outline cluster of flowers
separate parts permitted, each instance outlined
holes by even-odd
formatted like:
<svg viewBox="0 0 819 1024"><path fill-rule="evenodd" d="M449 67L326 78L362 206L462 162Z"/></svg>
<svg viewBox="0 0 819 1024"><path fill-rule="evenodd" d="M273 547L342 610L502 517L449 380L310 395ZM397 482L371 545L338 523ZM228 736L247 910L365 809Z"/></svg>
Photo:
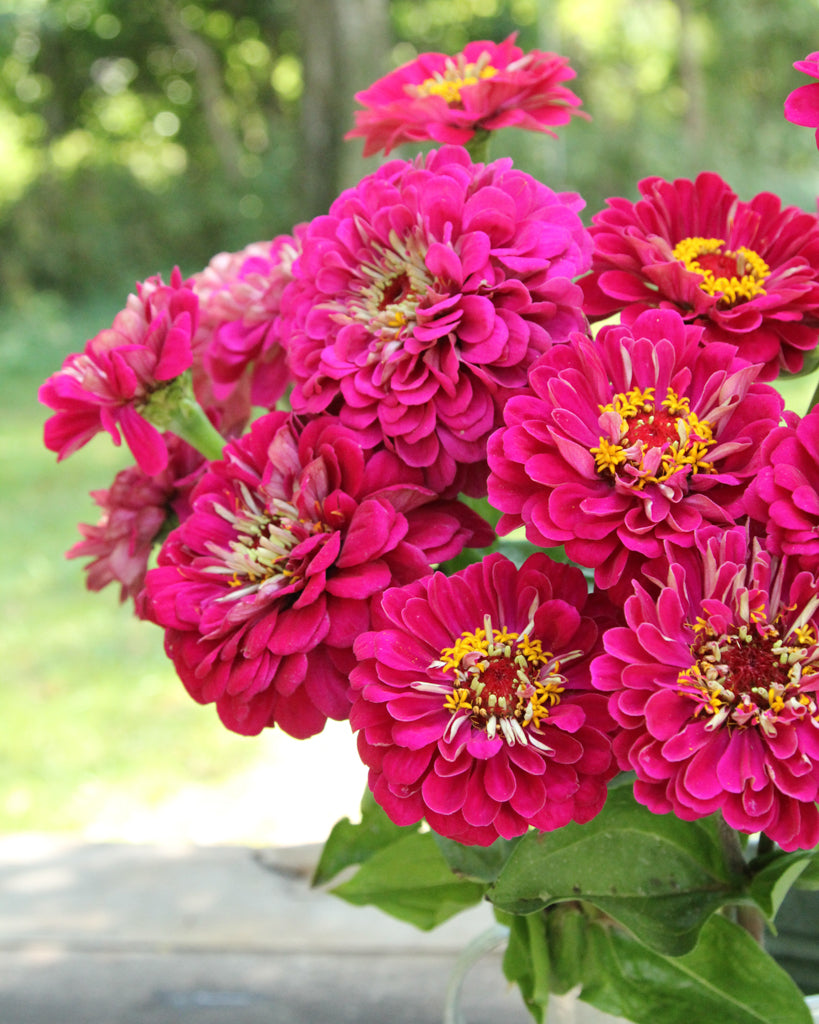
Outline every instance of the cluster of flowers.
<svg viewBox="0 0 819 1024"><path fill-rule="evenodd" d="M580 101L563 84L575 75L561 57L520 51L510 38L503 43L475 42L456 58L427 53L362 93L356 128L368 153L425 138L444 143L424 158L386 162L292 234L217 257L200 274L145 281L115 320L41 387L47 447L63 458L101 431L126 441L137 463L94 497L104 513L68 555L89 557L88 587L117 582L140 616L163 628L167 652L192 697L215 706L226 727L250 735L275 724L297 738L316 734L329 718L351 721L376 799L400 825L424 819L440 834L477 845L594 817L616 771L636 773L635 797L653 810L692 819L720 810L733 828L766 834L787 850L819 844L819 409L801 418L788 412L770 382L782 371L799 372L819 340L819 220L765 193L743 202L719 176L641 181L639 202L616 198L584 228L577 194L556 193L506 160L473 160L488 131L513 124L544 132L577 114ZM572 565L537 549L519 566L498 551L467 556L514 530L539 549L563 548ZM496 532L458 495L487 500L501 516ZM469 564L450 575L434 569L457 555Z"/></svg>

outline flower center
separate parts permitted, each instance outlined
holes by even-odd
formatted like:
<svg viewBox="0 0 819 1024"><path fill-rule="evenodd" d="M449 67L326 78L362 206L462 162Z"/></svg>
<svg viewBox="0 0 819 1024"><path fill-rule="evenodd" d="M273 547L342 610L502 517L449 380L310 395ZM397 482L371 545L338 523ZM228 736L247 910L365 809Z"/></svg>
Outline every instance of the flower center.
<svg viewBox="0 0 819 1024"><path fill-rule="evenodd" d="M447 60L443 74L438 72L411 89L417 97L436 96L442 97L449 106L456 105L462 102L461 90L465 87L478 84L480 80L490 78L498 73L498 69L488 63L489 55L485 52L477 62L469 64L464 61L462 56L457 63L450 58Z"/></svg>
<svg viewBox="0 0 819 1024"><path fill-rule="evenodd" d="M730 306L765 293L764 282L770 272L769 267L757 253L745 247L740 247L735 251L726 249L724 240L713 238L691 237L682 240L673 250L674 257L682 262L687 270L699 274L702 278L699 287L709 295L718 297L720 301Z"/></svg>
<svg viewBox="0 0 819 1024"><path fill-rule="evenodd" d="M444 698L444 707L453 714L449 729L451 735L466 720L485 731L491 740L498 732L511 745L518 743L545 746L531 735L531 728L539 729L541 722L549 716L549 708L559 703L567 681L560 671L560 662L552 653L543 651L539 640L530 640L527 630L519 633L493 628L489 614L484 619L484 628L462 633L453 646L442 650L440 659L432 665L455 677L452 689ZM563 657L573 657L577 651Z"/></svg>
<svg viewBox="0 0 819 1024"><path fill-rule="evenodd" d="M707 451L716 443L710 423L690 411L688 397L679 396L670 387L661 403L655 402L655 387L642 389L636 387L627 392L615 394L611 403L600 407L600 425L609 436L600 435L600 446L591 449L597 472L618 479L640 491L649 483L661 483L680 472L691 474L715 472L713 465L706 458Z"/></svg>
<svg viewBox="0 0 819 1024"><path fill-rule="evenodd" d="M734 625L719 633L705 620L699 619L694 627L697 638L691 646L693 664L678 675L679 692L692 698L697 705L693 716L706 715L709 719L706 728L712 730L725 722L729 728L759 726L767 735L775 735L777 722L789 723L807 716L819 723L819 712L815 698L815 661L819 655L816 632L811 624L793 627L783 636L780 627L766 623L764 611L760 608L750 612L751 625Z"/></svg>
<svg viewBox="0 0 819 1024"><path fill-rule="evenodd" d="M230 577L227 585L232 589L218 600L223 601L234 601L260 591L266 596L298 581L298 567L290 564L292 548L313 533L327 531L326 525L320 521L305 523L298 518L298 511L293 505L281 499L272 499L261 509L248 489L242 484L242 504L237 500L234 510L215 504L212 509L233 528L234 536L225 546L209 541L205 547L219 561L207 567L205 571Z"/></svg>

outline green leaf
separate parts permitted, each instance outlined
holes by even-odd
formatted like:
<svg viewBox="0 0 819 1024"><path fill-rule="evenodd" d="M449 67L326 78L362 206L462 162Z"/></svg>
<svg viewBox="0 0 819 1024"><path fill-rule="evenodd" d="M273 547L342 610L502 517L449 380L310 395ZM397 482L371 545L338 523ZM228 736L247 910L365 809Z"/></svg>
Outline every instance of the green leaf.
<svg viewBox="0 0 819 1024"><path fill-rule="evenodd" d="M717 908L740 897L743 879L732 875L725 862L715 823L711 818L687 823L671 815L655 815L634 801L629 787L613 789L601 814L583 826L573 823L551 833L529 833L521 840L486 895L498 908L523 915L565 900L587 900L631 930L642 941L666 955L680 955L694 948L700 927Z"/></svg>
<svg viewBox="0 0 819 1024"><path fill-rule="evenodd" d="M811 854L801 851L790 853L782 853L776 856L755 873L747 887L750 896L771 924L784 898L811 862Z"/></svg>
<svg viewBox="0 0 819 1024"><path fill-rule="evenodd" d="M364 795L361 806L361 822L354 825L347 816L336 823L326 841L312 880L314 886L325 884L347 867L365 862L377 851L418 830L419 825L401 827L394 824L376 802L368 788Z"/></svg>
<svg viewBox="0 0 819 1024"><path fill-rule="evenodd" d="M696 949L680 957L666 957L647 948L628 934L597 921L589 923L583 960L581 997L605 1012L624 1017L635 1024L678 1024L683 1021L729 1024L810 1024L811 1018L803 996L792 980L744 930L720 915L713 915L703 927Z"/></svg>
<svg viewBox="0 0 819 1024"><path fill-rule="evenodd" d="M819 890L819 850L809 851L808 858L808 862L799 876L796 884L796 888L806 890Z"/></svg>
<svg viewBox="0 0 819 1024"><path fill-rule="evenodd" d="M549 958L542 916L538 914L523 916L499 914L497 919L509 927L509 936L502 964L505 977L511 982L518 985L524 1004L538 1024L543 1024L548 1005L549 993Z"/></svg>
<svg viewBox="0 0 819 1024"><path fill-rule="evenodd" d="M420 833L416 832L404 836L374 853L350 879L331 891L354 905L374 905L389 914L428 931L458 913L480 902L485 892L485 884L457 878L450 869L430 832Z"/></svg>
<svg viewBox="0 0 819 1024"><path fill-rule="evenodd" d="M488 847L467 846L434 833L435 840L450 868L457 875L488 883L494 882L515 847L517 840L506 840L499 838Z"/></svg>

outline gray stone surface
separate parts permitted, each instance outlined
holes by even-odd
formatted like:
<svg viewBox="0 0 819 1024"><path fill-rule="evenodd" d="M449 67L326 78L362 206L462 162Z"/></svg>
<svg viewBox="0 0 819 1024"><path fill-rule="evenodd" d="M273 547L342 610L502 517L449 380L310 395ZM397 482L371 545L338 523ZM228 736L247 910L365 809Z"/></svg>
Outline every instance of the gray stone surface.
<svg viewBox="0 0 819 1024"><path fill-rule="evenodd" d="M15 836L0 839L0 1024L320 1024L324 1022L367 1024L423 1024L440 1021L450 974L463 947L493 923L487 906L463 914L426 934L370 908L353 908L327 892L310 889L309 880L318 849L311 847L257 851L247 847L198 847L187 845L91 844L45 836ZM516 992L503 980L498 953L486 955L468 975L464 993L464 1024L523 1024L529 1019Z"/></svg>

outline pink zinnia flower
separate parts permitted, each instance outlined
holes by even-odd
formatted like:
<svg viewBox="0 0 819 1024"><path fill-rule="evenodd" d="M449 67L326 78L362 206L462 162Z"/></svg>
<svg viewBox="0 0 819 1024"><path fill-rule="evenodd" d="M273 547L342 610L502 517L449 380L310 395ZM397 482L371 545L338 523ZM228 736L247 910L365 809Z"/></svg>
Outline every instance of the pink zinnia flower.
<svg viewBox="0 0 819 1024"><path fill-rule="evenodd" d="M182 279L177 268L166 286L158 276L139 285L136 295L129 296L125 309L116 315L112 326L88 341L82 353L68 356L61 369L40 387L39 400L56 411L45 423L44 442L61 460L79 449L101 431L107 431L117 446L121 443L120 431L139 466L147 474L160 473L169 463L163 434L142 415L153 394L192 366L192 341L198 322L198 298Z"/></svg>
<svg viewBox="0 0 819 1024"><path fill-rule="evenodd" d="M815 348L819 334L819 219L795 207L782 208L778 197L765 192L743 203L717 174L703 172L695 181L648 178L638 184L642 199L635 204L621 198L610 199L608 208L594 216L591 231L595 246L591 273L580 281L585 294L585 311L594 320L622 310L621 320L628 323L648 307L676 308L687 320L704 327L703 342L728 341L737 346L745 359L765 363L765 379L773 379L782 368L794 373L802 368L805 352Z"/></svg>
<svg viewBox="0 0 819 1024"><path fill-rule="evenodd" d="M595 582L605 589L621 585L614 595L618 601L645 559L659 555L665 537L689 538L704 522L731 525L742 508L743 493L758 464L760 443L779 421L783 400L771 386L755 382L760 370L737 357L735 346L716 343L702 347L701 328L686 324L675 310L643 312L630 326L605 325L594 341L580 334L543 356L529 374L533 395L512 397L504 410L505 427L495 433L489 443L489 499L503 514L498 527L501 534L524 525L530 542L547 547L563 543L571 560L595 568Z"/></svg>
<svg viewBox="0 0 819 1024"><path fill-rule="evenodd" d="M91 496L103 512L97 524L79 524L83 538L66 553L68 558L92 558L85 567L87 589L97 592L114 581L120 585L120 600L134 599L138 617L143 617L143 588L150 555L161 534L188 516L190 493L204 466L204 458L176 435L168 434L165 439L169 455L168 466L158 474L149 476L136 465L118 472L110 488L91 492Z"/></svg>
<svg viewBox="0 0 819 1024"><path fill-rule="evenodd" d="M567 124L580 105L580 99L561 83L576 77L565 58L535 50L525 53L514 44L515 34L499 44L489 41L474 41L453 58L441 53L425 53L382 78L354 98L367 109L355 112L355 126L345 138L363 137L365 157L383 149L385 153L404 142L431 140L444 143L466 144L476 132L514 126L555 135L548 126Z"/></svg>
<svg viewBox="0 0 819 1024"><path fill-rule="evenodd" d="M794 124L816 128L816 143L819 148L819 80L799 87L791 92L786 99L784 105L785 118ZM793 68L813 78L819 79L819 52L814 52L807 55L805 59L794 63Z"/></svg>
<svg viewBox="0 0 819 1024"><path fill-rule="evenodd" d="M271 409L290 383L278 318L282 293L291 276L291 269L300 247L297 228L294 235L281 235L268 242L254 242L238 253L219 253L202 272L193 277L192 286L200 301L200 324L194 344L212 381L215 394L224 400L246 374L250 375L250 394L253 405Z"/></svg>
<svg viewBox="0 0 819 1024"><path fill-rule="evenodd" d="M427 468L431 487L442 493L464 472L472 478L466 486L473 494L485 489L485 444L509 395L525 386L527 369L536 356L584 325L579 289L570 280L588 266L589 240L577 214L583 203L575 194L556 194L503 159L489 165L473 164L464 149L447 147L415 162L393 161L337 198L327 215L310 222L302 237L302 253L293 266L294 279L282 298L282 324L296 383L291 398L295 410L314 414L325 410L338 414L367 447L383 441L410 466Z"/></svg>
<svg viewBox="0 0 819 1024"><path fill-rule="evenodd" d="M592 664L594 685L611 693L609 709L621 728L613 743L621 769L636 771L635 798L656 813L672 813L688 821L720 811L729 825L745 833L763 832L787 850L814 847L819 841L819 708L816 703L819 686L819 598L815 576L779 563L740 526L726 531L712 527L698 533L692 549L667 545L662 557L650 565L650 576L660 587L650 591L637 582L625 606L626 625L609 630L604 637L606 652Z"/></svg>
<svg viewBox="0 0 819 1024"><path fill-rule="evenodd" d="M773 553L790 555L804 568L819 574L819 408L815 408L801 419L793 413L785 412L787 424L772 431L762 444L760 468L751 483L746 499L746 505L751 515L765 525L768 537L767 545Z"/></svg>
<svg viewBox="0 0 819 1024"><path fill-rule="evenodd" d="M425 818L436 832L464 843L483 845L522 834L531 826L545 831L591 819L604 805L607 781L613 773L609 732L612 727L602 695L590 691L589 663L599 648L601 612L590 597L581 571L536 553L519 569L501 554L493 554L448 578L440 572L402 588L387 590L373 616L373 629L354 644L360 663L350 676L355 696L349 721L359 731L359 754L370 769L369 782L375 797L393 821L404 826Z"/></svg>
<svg viewBox="0 0 819 1024"><path fill-rule="evenodd" d="M487 544L493 536L487 524L459 502L443 502L423 485L421 472L407 470L394 455L381 451L366 456L352 433L328 416L315 419L301 429L297 420L282 412L272 412L255 421L249 433L225 446L224 459L211 464L192 494L193 513L168 537L160 552L158 566L145 577L151 618L166 630L166 649L187 689L201 703L214 702L225 726L248 736L275 724L299 739L320 732L327 718L345 719L349 710L348 675L354 664L352 645L356 635L369 628L370 599L392 583L403 583L430 572L432 564L455 556L469 543Z"/></svg>

